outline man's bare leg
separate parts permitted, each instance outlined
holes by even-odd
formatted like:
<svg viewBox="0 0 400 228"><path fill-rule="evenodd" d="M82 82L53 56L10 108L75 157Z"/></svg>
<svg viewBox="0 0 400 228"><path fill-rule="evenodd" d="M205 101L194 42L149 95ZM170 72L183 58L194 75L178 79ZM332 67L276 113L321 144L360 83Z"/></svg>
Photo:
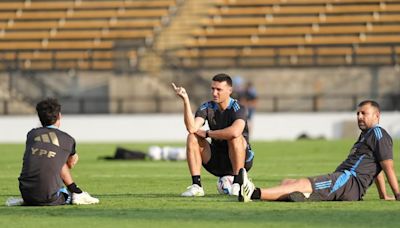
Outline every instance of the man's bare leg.
<svg viewBox="0 0 400 228"><path fill-rule="evenodd" d="M285 182L281 182L284 184L274 187L261 189L261 200L275 201L278 200L285 200L288 196L289 194L293 192L310 193L312 192L312 188L311 183L307 178L301 178L303 179L294 180L296 181L290 180Z"/></svg>
<svg viewBox="0 0 400 228"><path fill-rule="evenodd" d="M238 136L240 137L233 138L232 140L228 140L229 153L229 157L231 162L233 173L233 175L238 175L240 169L244 167L246 155L246 151L247 143L243 136Z"/></svg>
<svg viewBox="0 0 400 228"><path fill-rule="evenodd" d="M262 188L256 188L252 182L248 178L246 170L244 168L239 171L238 177L241 191L238 198L239 202L248 202L254 199L258 199L262 200L273 201L289 200L298 202L300 197L298 195L302 196L301 200L305 198L304 193L312 193L312 186L310 181L306 178L296 180L290 179L283 180L279 186L268 188L260 189Z"/></svg>
<svg viewBox="0 0 400 228"><path fill-rule="evenodd" d="M287 185L293 183L297 181L297 179L283 179L280 184L281 185Z"/></svg>
<svg viewBox="0 0 400 228"><path fill-rule="evenodd" d="M189 134L187 138L187 146L186 150L187 154L187 160L189 168L190 174L193 176L202 174L201 173L202 162L203 163L207 163L211 158L211 150L209 145L207 141L204 139L194 134Z"/></svg>
<svg viewBox="0 0 400 228"><path fill-rule="evenodd" d="M201 177L200 179L202 163L208 163L211 158L211 151L210 146L205 139L200 137L195 134L189 134L187 138L187 160L192 180L192 185L188 187L186 191L181 194L181 196L187 197L200 196L204 196L204 191L201 184Z"/></svg>
<svg viewBox="0 0 400 228"><path fill-rule="evenodd" d="M240 188L238 174L240 169L244 168L246 155L246 151L247 143L243 136L241 134L241 136L228 140L229 153L229 157L231 162L232 170L234 177L233 184L231 189L230 194L238 196L240 193Z"/></svg>

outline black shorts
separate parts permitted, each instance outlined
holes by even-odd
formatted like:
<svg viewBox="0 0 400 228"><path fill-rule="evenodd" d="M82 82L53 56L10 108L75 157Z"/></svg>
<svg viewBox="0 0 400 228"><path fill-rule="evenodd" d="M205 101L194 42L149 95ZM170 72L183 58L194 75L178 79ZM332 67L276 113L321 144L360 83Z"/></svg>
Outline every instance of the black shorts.
<svg viewBox="0 0 400 228"><path fill-rule="evenodd" d="M66 188L61 188L52 199L39 198L32 195L31 192L26 192L22 190L20 192L26 206L55 206L62 205L71 204L71 195Z"/></svg>
<svg viewBox="0 0 400 228"><path fill-rule="evenodd" d="M357 201L362 199L362 196L360 188L355 176L352 175L350 171L345 170L344 172L337 172L325 175L313 177L308 178L312 185L313 192L312 194L320 200L323 201Z"/></svg>
<svg viewBox="0 0 400 228"><path fill-rule="evenodd" d="M228 146L227 144L218 145L212 144L210 144L211 152L211 157L208 163L206 164L203 163L203 167L210 173L216 176L222 177L223 176L229 175L233 175L233 171L231 162L229 157ZM244 168L248 171L250 170L253 164L254 153L251 149L250 145L247 145L246 152L246 158Z"/></svg>

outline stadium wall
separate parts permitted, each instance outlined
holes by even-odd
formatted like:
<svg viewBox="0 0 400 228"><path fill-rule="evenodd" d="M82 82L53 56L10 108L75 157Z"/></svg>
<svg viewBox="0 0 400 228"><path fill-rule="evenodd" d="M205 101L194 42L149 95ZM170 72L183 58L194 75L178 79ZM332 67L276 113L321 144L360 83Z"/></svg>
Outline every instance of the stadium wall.
<svg viewBox="0 0 400 228"><path fill-rule="evenodd" d="M63 130L75 137L78 142L156 142L165 141L184 142L186 137L186 132L183 122L183 118L181 114L148 114L144 115L64 115L61 128ZM323 138L328 139L353 138L359 133L355 119L355 114L348 112L341 112L337 113L289 113L263 114L259 113L255 116L254 123L254 128L252 134L252 140L296 140L300 135L305 135L311 138ZM0 143L23 143L29 130L40 125L36 116L0 116ZM400 138L400 114L397 112L383 112L381 124L394 138Z"/></svg>
<svg viewBox="0 0 400 228"><path fill-rule="evenodd" d="M199 76L209 81L212 76L218 73L223 72L227 73L234 78L239 77L246 81L252 81L257 91L259 97L279 97L279 112L303 111L307 112L312 110L313 103L301 97L308 96L318 95L322 97L317 104L317 110L332 111L346 111L354 109L353 100L348 98L355 94L358 98L358 102L364 99L376 99L384 110L393 110L388 98L394 94L398 94L400 90L400 72L398 68L392 67L312 67L308 68L267 68L237 69L233 68L225 69L206 69L197 72ZM270 112L274 111L273 99L259 99L258 110L264 112ZM200 92L193 88L190 92L197 94L201 97L205 97L210 91L203 88Z"/></svg>
<svg viewBox="0 0 400 228"><path fill-rule="evenodd" d="M34 114L34 104L45 97L53 96L58 98L63 105L63 113L73 114L94 113L174 113L181 111L181 104L177 101L170 85L172 81L186 88L190 96L193 105L197 106L210 97L210 81L213 75L222 72L230 74L234 79L241 78L243 83L252 81L259 96L257 108L258 112L278 112L345 111L354 110L355 105L360 101L366 99L374 99L379 102L383 110L400 110L400 72L398 67L316 67L312 68L249 68L245 69L235 68L221 69L175 70L165 70L154 74L147 72L117 75L112 72L88 72L80 71L56 72L0 74L0 102L6 101L8 105L0 104L0 114Z"/></svg>

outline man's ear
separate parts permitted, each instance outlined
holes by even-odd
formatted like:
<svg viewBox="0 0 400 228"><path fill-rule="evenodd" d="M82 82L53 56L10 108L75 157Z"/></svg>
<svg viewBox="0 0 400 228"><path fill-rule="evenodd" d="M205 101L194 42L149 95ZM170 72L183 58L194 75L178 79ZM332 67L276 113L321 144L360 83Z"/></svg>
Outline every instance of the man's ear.
<svg viewBox="0 0 400 228"><path fill-rule="evenodd" d="M380 113L377 109L375 113L377 120L378 118L378 124L379 122L381 113Z"/></svg>

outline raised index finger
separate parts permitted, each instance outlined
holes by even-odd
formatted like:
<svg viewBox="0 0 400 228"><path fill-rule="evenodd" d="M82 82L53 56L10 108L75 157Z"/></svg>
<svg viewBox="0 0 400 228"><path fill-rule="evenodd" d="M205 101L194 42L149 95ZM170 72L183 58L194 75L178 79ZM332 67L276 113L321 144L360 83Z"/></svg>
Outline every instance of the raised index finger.
<svg viewBox="0 0 400 228"><path fill-rule="evenodd" d="M173 83L170 84L173 86L174 90L177 90L177 88L175 84Z"/></svg>

